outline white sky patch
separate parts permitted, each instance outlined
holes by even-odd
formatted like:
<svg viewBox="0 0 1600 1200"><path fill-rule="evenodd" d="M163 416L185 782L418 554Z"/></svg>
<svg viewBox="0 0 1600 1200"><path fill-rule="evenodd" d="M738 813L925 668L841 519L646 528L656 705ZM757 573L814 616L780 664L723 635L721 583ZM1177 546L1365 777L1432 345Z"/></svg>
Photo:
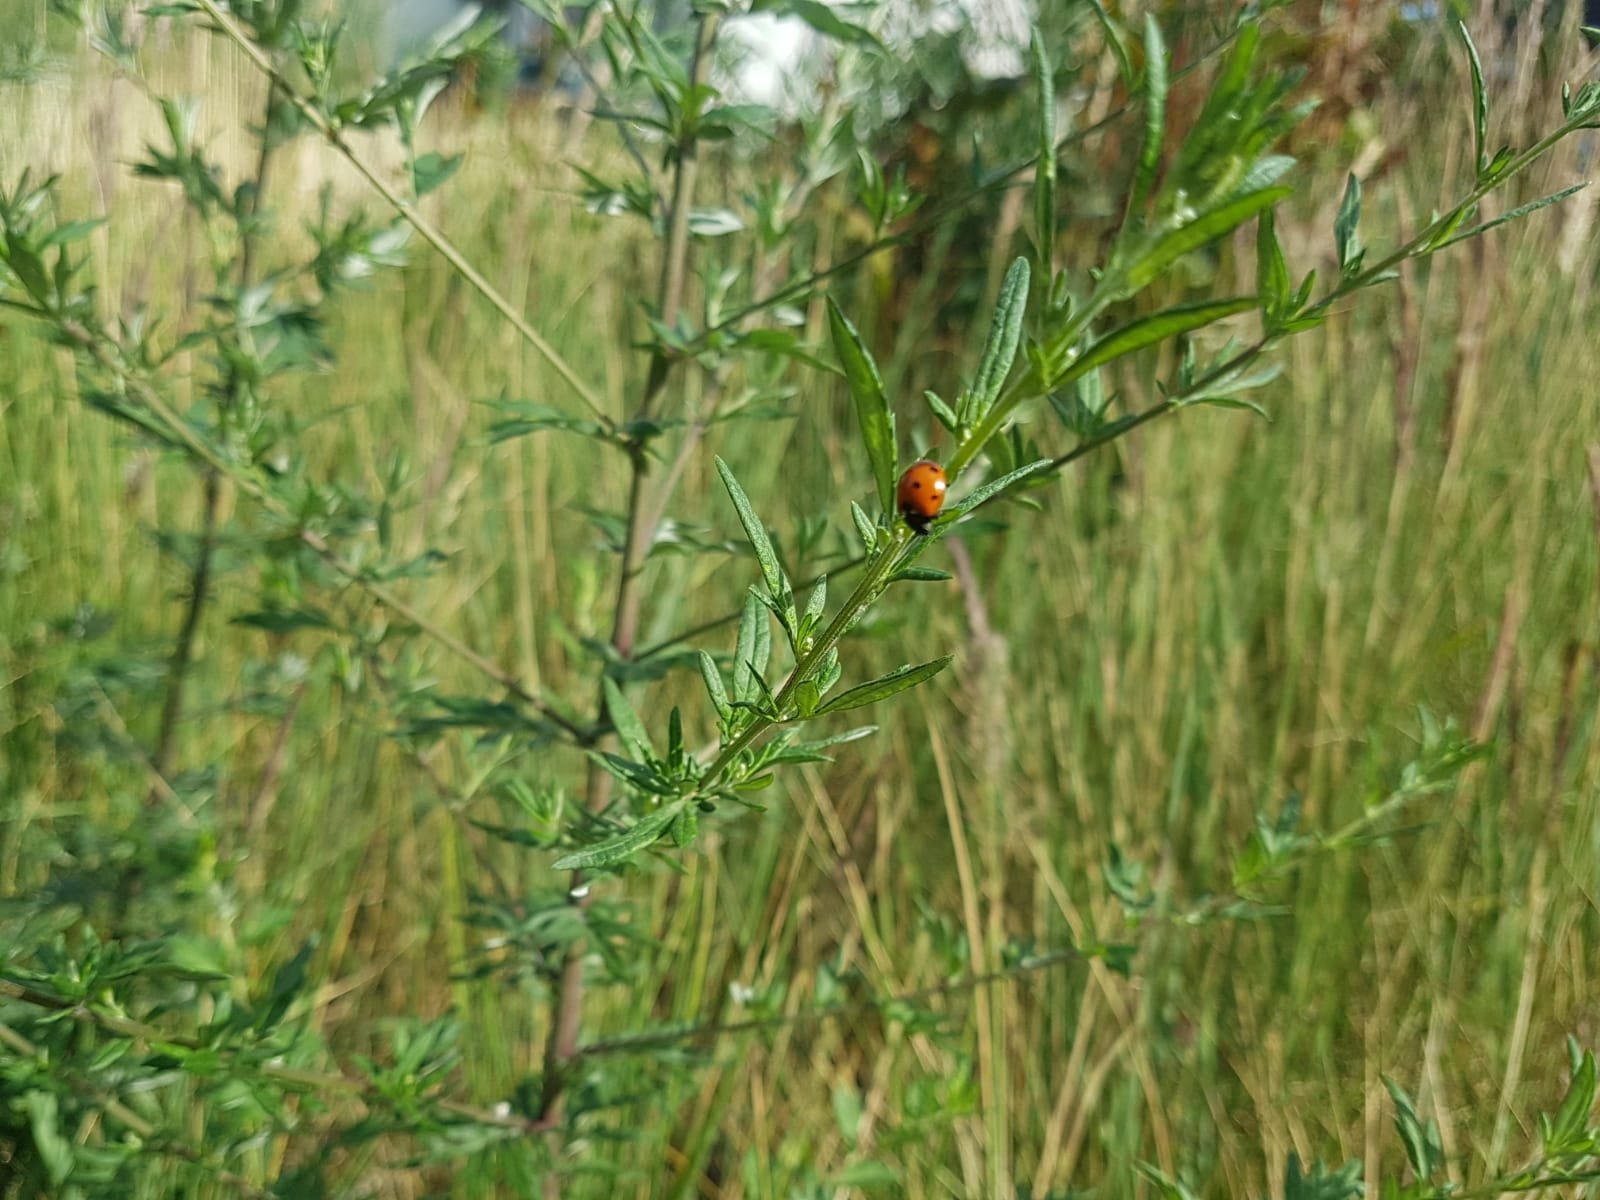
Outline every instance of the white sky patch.
<svg viewBox="0 0 1600 1200"><path fill-rule="evenodd" d="M739 64L731 88L738 100L786 108L802 63L808 54L816 51L809 28L797 18L759 14L732 19L724 26L724 37L739 50Z"/></svg>
<svg viewBox="0 0 1600 1200"><path fill-rule="evenodd" d="M892 51L908 53L917 40L930 36L949 36L966 30L961 55L974 76L985 79L1016 77L1024 72L1033 9L1031 0L895 0L884 0L871 15L870 26ZM817 82L831 70L831 43L797 18L762 14L731 18L723 28L723 47L732 50L737 61L732 78L718 81L731 100L766 104L793 116L814 106L817 96ZM855 19L862 10L857 5L849 15Z"/></svg>
<svg viewBox="0 0 1600 1200"><path fill-rule="evenodd" d="M906 51L919 38L968 30L961 52L970 72L986 80L1023 75L1034 5L1048 0L883 0L871 14L870 25L893 51ZM815 99L815 82L831 61L829 43L797 18L761 14L732 18L724 27L725 46L738 48L739 62L735 78L724 85L731 98L770 105L791 113L808 107ZM416 45L460 12L461 0L394 0L389 6L389 34L397 49ZM866 6L857 6L850 16L854 19Z"/></svg>

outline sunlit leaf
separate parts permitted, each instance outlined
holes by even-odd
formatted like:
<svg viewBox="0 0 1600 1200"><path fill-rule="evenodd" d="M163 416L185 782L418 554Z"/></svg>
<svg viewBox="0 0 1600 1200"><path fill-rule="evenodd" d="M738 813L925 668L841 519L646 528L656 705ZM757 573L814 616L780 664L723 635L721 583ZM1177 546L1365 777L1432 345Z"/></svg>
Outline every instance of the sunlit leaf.
<svg viewBox="0 0 1600 1200"><path fill-rule="evenodd" d="M952 661L953 656L946 656L922 664L903 667L869 682L847 690L821 706L816 712L818 716L865 706L912 688L939 673Z"/></svg>
<svg viewBox="0 0 1600 1200"><path fill-rule="evenodd" d="M679 817L687 806L687 801L679 800L662 806L643 817L627 830L609 839L574 851L556 860L552 867L557 870L585 870L616 865L628 861L660 839Z"/></svg>
<svg viewBox="0 0 1600 1200"><path fill-rule="evenodd" d="M877 366L855 327L829 296L827 303L832 339L854 401L865 446L872 469L882 512L893 512L897 467L897 453L894 418Z"/></svg>

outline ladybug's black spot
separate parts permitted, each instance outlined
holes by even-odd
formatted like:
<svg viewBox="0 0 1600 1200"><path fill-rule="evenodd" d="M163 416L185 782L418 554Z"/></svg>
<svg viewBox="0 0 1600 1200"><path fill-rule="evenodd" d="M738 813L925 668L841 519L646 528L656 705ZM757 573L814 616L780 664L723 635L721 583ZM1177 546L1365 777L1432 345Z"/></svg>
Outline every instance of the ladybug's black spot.
<svg viewBox="0 0 1600 1200"><path fill-rule="evenodd" d="M911 485L914 490L920 490L922 485L920 480L914 480Z"/></svg>

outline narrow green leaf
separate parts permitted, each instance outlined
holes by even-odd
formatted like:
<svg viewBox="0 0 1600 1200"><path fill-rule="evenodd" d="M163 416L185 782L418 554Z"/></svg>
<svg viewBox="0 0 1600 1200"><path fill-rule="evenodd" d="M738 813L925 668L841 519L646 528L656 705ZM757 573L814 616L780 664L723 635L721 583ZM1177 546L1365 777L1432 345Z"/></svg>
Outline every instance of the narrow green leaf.
<svg viewBox="0 0 1600 1200"><path fill-rule="evenodd" d="M1349 274L1359 270L1364 251L1358 231L1362 204L1362 189L1359 181L1352 172L1347 179L1347 185L1335 223L1336 255L1342 272Z"/></svg>
<svg viewBox="0 0 1600 1200"><path fill-rule="evenodd" d="M584 870L615 865L627 861L660 839L686 808L688 802L679 800L672 803L664 805L643 817L627 830L612 838L577 850L558 859L553 865L557 871Z"/></svg>
<svg viewBox="0 0 1600 1200"><path fill-rule="evenodd" d="M776 702L776 698L764 676L766 664L763 657L762 661L753 660L746 665L755 695L746 703L768 720L776 721L783 719ZM763 625L763 629L770 631L769 627Z"/></svg>
<svg viewBox="0 0 1600 1200"><path fill-rule="evenodd" d="M61 1132L59 1125L58 1100L53 1093L40 1090L32 1090L24 1093L19 1108L28 1113L33 1144L52 1184L60 1186L72 1172L75 1160L72 1140Z"/></svg>
<svg viewBox="0 0 1600 1200"><path fill-rule="evenodd" d="M1424 248L1426 252L1436 251L1458 234L1469 218L1475 215L1479 207L1475 204L1458 206L1447 213L1435 219L1434 228Z"/></svg>
<svg viewBox="0 0 1600 1200"><path fill-rule="evenodd" d="M107 218L94 219L64 222L51 229L38 243L40 249L46 249L56 246L67 245L82 240L102 225L106 224Z"/></svg>
<svg viewBox="0 0 1600 1200"><path fill-rule="evenodd" d="M690 806L684 809L669 827L667 835L675 848L681 849L691 844L698 832L699 816L696 807Z"/></svg>
<svg viewBox="0 0 1600 1200"><path fill-rule="evenodd" d="M1559 202L1588 186L1584 181L1518 207L1490 220L1457 233L1437 245L1440 249L1483 234L1494 228L1520 219L1538 210Z"/></svg>
<svg viewBox="0 0 1600 1200"><path fill-rule="evenodd" d="M1026 307L1030 277L1029 261L1019 256L1014 262L1005 277L976 378L969 393L970 412L963 413L963 424L975 424L984 418L997 400L1014 362Z"/></svg>
<svg viewBox="0 0 1600 1200"><path fill-rule="evenodd" d="M754 646L750 661L758 677L757 681L762 688L766 688L764 677L770 662L772 646L772 631L771 624L763 618L756 623Z"/></svg>
<svg viewBox="0 0 1600 1200"><path fill-rule="evenodd" d="M908 566L894 573L888 577L888 583L903 582L942 582L950 580L954 577L948 572L934 568Z"/></svg>
<svg viewBox="0 0 1600 1200"><path fill-rule="evenodd" d="M698 652L700 671L712 704L720 719L725 721L731 716L732 712L720 671L711 655L702 650Z"/></svg>
<svg viewBox="0 0 1600 1200"><path fill-rule="evenodd" d="M598 422L574 417L552 406L531 402L499 399L483 402L504 415L504 419L491 423L488 432L490 442L496 444L510 439L548 430L564 431L604 440L609 436Z"/></svg>
<svg viewBox="0 0 1600 1200"><path fill-rule="evenodd" d="M1090 0L1091 6L1106 38L1107 43L1116 59L1124 88L1131 92L1136 88L1137 82L1129 53L1122 35L1105 8L1102 0Z"/></svg>
<svg viewBox="0 0 1600 1200"><path fill-rule="evenodd" d="M1107 858L1103 870L1103 877L1108 889L1122 904L1135 911L1146 909L1155 903L1155 895L1149 884L1145 866L1139 860L1127 857L1117 843L1112 842L1107 845Z"/></svg>
<svg viewBox="0 0 1600 1200"><path fill-rule="evenodd" d="M827 1187L839 1189L852 1188L864 1191L898 1189L901 1180L893 1168L883 1163L871 1160L860 1160L827 1177Z"/></svg>
<svg viewBox="0 0 1600 1200"><path fill-rule="evenodd" d="M811 593L805 613L802 620L804 625L812 626L820 620L825 611L827 592L827 577L824 575L819 577Z"/></svg>
<svg viewBox="0 0 1600 1200"><path fill-rule="evenodd" d="M1547 1152L1561 1153L1567 1150L1587 1133L1596 1093L1596 1063L1592 1053L1585 1053L1578 1068L1574 1073L1570 1087L1559 1108L1550 1121Z"/></svg>
<svg viewBox="0 0 1600 1200"><path fill-rule="evenodd" d="M858 740L877 732L877 727L868 725L815 741L806 742L784 747L771 758L770 765L833 761L832 757L821 752L834 746Z"/></svg>
<svg viewBox="0 0 1600 1200"><path fill-rule="evenodd" d="M1082 356L1068 367L1062 378L1051 385L1059 386L1105 363L1166 339L1186 333L1227 317L1257 307L1256 297L1240 297L1219 301L1208 301L1175 306L1150 316L1138 319L1109 333L1090 346Z"/></svg>
<svg viewBox="0 0 1600 1200"><path fill-rule="evenodd" d="M1145 50L1145 86L1144 135L1128 208L1130 212L1137 210L1151 191L1159 163L1165 135L1165 114L1168 86L1166 52L1159 26L1153 14L1146 13L1144 38Z"/></svg>
<svg viewBox="0 0 1600 1200"><path fill-rule="evenodd" d="M1437 1125L1433 1121L1423 1122L1406 1092L1393 1080L1384 1075L1383 1081L1396 1107L1396 1126L1406 1150L1407 1157L1418 1179L1427 1182L1444 1163Z"/></svg>
<svg viewBox="0 0 1600 1200"><path fill-rule="evenodd" d="M1035 172L1034 200L1035 234L1039 267L1046 286L1053 273L1056 218L1057 165L1056 152L1056 114L1053 67L1040 30L1036 24L1030 31L1030 51L1039 109L1039 155Z"/></svg>
<svg viewBox="0 0 1600 1200"><path fill-rule="evenodd" d="M614 680L607 675L602 683L605 706L613 727L624 747L632 758L643 761L654 757L648 733L632 705Z"/></svg>
<svg viewBox="0 0 1600 1200"><path fill-rule="evenodd" d="M893 512L897 471L897 455L894 420L877 366L856 329L830 296L827 303L832 339L855 404L865 446L872 469L882 511Z"/></svg>
<svg viewBox="0 0 1600 1200"><path fill-rule="evenodd" d="M645 763L637 762L610 752L593 752L588 756L592 761L620 781L648 794L659 796L669 796L676 793L676 785Z"/></svg>
<svg viewBox="0 0 1600 1200"><path fill-rule="evenodd" d="M925 390L924 395L935 416L946 429L952 433L960 434L961 423L956 413L935 392Z"/></svg>
<svg viewBox="0 0 1600 1200"><path fill-rule="evenodd" d="M738 344L741 348L753 350L766 354L776 354L791 358L834 375L840 374L840 369L836 364L819 357L793 330L774 328L764 328L750 331L739 338Z"/></svg>
<svg viewBox="0 0 1600 1200"><path fill-rule="evenodd" d="M747 537L756 555L763 579L771 596L782 604L787 590L777 558L765 528L753 509L748 497L728 466L720 457L716 457L715 465L733 502Z"/></svg>
<svg viewBox="0 0 1600 1200"><path fill-rule="evenodd" d="M1183 406L1205 406L1248 411L1265 420L1270 420L1270 415L1262 405L1256 402L1233 395L1200 393L1196 395L1187 397L1183 400Z"/></svg>
<svg viewBox="0 0 1600 1200"><path fill-rule="evenodd" d="M865 706L912 688L939 673L949 664L953 656L946 656L919 665L903 667L869 682L847 690L818 708L815 715L819 716Z"/></svg>
<svg viewBox="0 0 1600 1200"><path fill-rule="evenodd" d="M872 552L876 544L877 530L876 526L857 502L851 501L852 516L858 535L862 541L865 549L868 553Z"/></svg>
<svg viewBox="0 0 1600 1200"><path fill-rule="evenodd" d="M1291 281L1284 253L1276 236L1273 210L1268 208L1258 216L1257 251L1257 291L1270 324L1289 309Z"/></svg>
<svg viewBox="0 0 1600 1200"><path fill-rule="evenodd" d="M286 633L309 629L324 629L333 628L333 621L324 611L308 606L296 608L270 608L242 614L231 619L231 623L265 630L274 633Z"/></svg>
<svg viewBox="0 0 1600 1200"><path fill-rule="evenodd" d="M1243 175L1232 190L1232 194L1241 194L1258 191L1275 184L1287 174L1296 164L1296 159L1288 155L1266 155L1255 161Z"/></svg>
<svg viewBox="0 0 1600 1200"><path fill-rule="evenodd" d="M8 230L6 234L6 246L0 253L0 262L9 267L30 294L41 306L48 307L52 298L48 274L41 258L32 246L14 231Z"/></svg>
<svg viewBox="0 0 1600 1200"><path fill-rule="evenodd" d="M1308 1171L1303 1171L1298 1154L1291 1150L1286 1166L1283 1192L1284 1200L1357 1200L1365 1193L1362 1179L1363 1163L1359 1160L1352 1160L1336 1171L1331 1171L1319 1159L1314 1161Z"/></svg>
<svg viewBox="0 0 1600 1200"><path fill-rule="evenodd" d="M889 53L883 43L869 29L844 19L835 8L820 0L763 0L752 8L753 12L772 10L797 17L818 33L841 42L874 49L883 54Z"/></svg>
<svg viewBox="0 0 1600 1200"><path fill-rule="evenodd" d="M733 700L747 702L755 696L756 686L752 674L752 664L756 658L763 630L771 638L766 614L760 602L752 595L747 595L738 630L733 671Z"/></svg>
<svg viewBox="0 0 1600 1200"><path fill-rule="evenodd" d="M951 518L957 518L971 511L1027 478L1049 469L1054 463L1047 458L1034 461L986 483L973 491L947 510Z"/></svg>
<svg viewBox="0 0 1600 1200"><path fill-rule="evenodd" d="M1301 285L1296 290L1291 308L1296 312L1302 311L1309 302L1315 287L1317 272L1313 268L1302 281Z"/></svg>
<svg viewBox="0 0 1600 1200"><path fill-rule="evenodd" d="M1136 1170L1149 1181L1155 1185L1162 1200L1198 1200L1193 1191L1183 1182L1167 1175L1151 1164L1140 1161L1135 1164Z"/></svg>
<svg viewBox="0 0 1600 1200"><path fill-rule="evenodd" d="M1455 26L1468 54L1473 93L1473 118L1474 140L1477 168L1480 175L1485 172L1489 164L1486 137L1488 102L1481 60L1466 24L1458 19Z"/></svg>
<svg viewBox="0 0 1600 1200"><path fill-rule="evenodd" d="M464 160L464 155L458 154L446 157L436 152L428 152L416 158L411 167L415 195L420 198L439 187L457 172Z"/></svg>
<svg viewBox="0 0 1600 1200"><path fill-rule="evenodd" d="M1141 290L1181 257L1218 239L1292 193L1292 187L1282 185L1245 193L1162 236L1127 270L1127 283L1131 291Z"/></svg>

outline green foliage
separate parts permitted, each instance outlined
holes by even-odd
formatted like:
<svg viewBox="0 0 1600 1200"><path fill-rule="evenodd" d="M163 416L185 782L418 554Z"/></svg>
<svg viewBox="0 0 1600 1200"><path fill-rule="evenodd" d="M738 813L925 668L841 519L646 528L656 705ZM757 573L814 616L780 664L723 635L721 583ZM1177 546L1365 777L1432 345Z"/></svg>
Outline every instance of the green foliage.
<svg viewBox="0 0 1600 1200"><path fill-rule="evenodd" d="M829 296L828 315L835 350L854 401L863 439L876 488L881 512L888 514L895 511L894 497L898 469L894 418L877 366L856 329Z"/></svg>
<svg viewBox="0 0 1600 1200"><path fill-rule="evenodd" d="M1385 854L1451 816L1426 804L1496 767L1487 742L1420 708L1414 751L1374 754L1354 818L1311 821L1300 793L1210 842L1200 870L1226 882L1197 896L1119 832L1101 865L1123 941L1039 852L1039 887L1068 919L1036 940L1005 931L1006 770L985 744L1014 687L992 646L972 558L1008 552L1001 507L1156 418L1201 405L1258 409L1275 347L1445 248L1549 207L1572 187L1484 216L1479 206L1600 116L1600 87L1563 91L1562 121L1522 150L1488 150L1485 73L1469 38L1474 166L1470 187L1387 251L1352 173L1333 222L1336 279L1295 278L1278 234L1300 186L1287 145L1310 109L1252 9L1194 64L1174 62L1156 12L1132 40L1101 3L1088 13L1132 96L1115 119L1142 127L1104 238L1064 238L1056 61L1076 61L1083 47L1033 30L1025 159L975 174L974 202L1033 168L1033 259L993 245L992 302L939 365L925 404L949 437L950 502L929 529L914 531L895 512L901 432L932 424L904 395L904 349L883 348L848 270L951 218L878 160L841 104L800 119L723 96L712 67L732 4L698 4L685 30L658 29L643 5L574 15L539 4L620 145L576 169L575 194L595 218L633 217L658 287L636 315L638 368L562 355L540 330L555 294L509 299L423 212L455 198L473 165L425 123L453 79L497 56L496 25L469 13L391 71L352 80L348 31L289 0L192 1L143 12L177 40L217 35L257 77L251 164L221 166L197 107L162 93L153 49L113 7L69 12L112 68L149 98L160 131L130 173L180 211L193 255L164 312L103 299L104 246L135 238L116 213L89 218L63 180L22 173L0 188L0 304L60 352L67 388L148 454L180 504L154 507L148 644L103 648L112 629L90 608L5 641L12 697L1 785L12 784L0 877L31 882L0 914L0 1195L365 1195L379 1170L446 1166L461 1189L616 1188L625 1141L675 1150L663 1193L700 1187L733 1100L728 1065L764 1031L815 1038L818 1059L869 1036L916 1052L827 1090L835 1162L817 1163L766 1114L735 1165L750 1194L910 1193L945 1184L944 1146L973 1193L1009 1194L1006 1026L991 997L1061 967L1097 981L1124 1028L1096 1071L1136 1057L1128 1077L1152 1104L1154 1038L1182 1004L1129 999L1104 979L1182 960L1181 936L1249 937L1224 925L1297 913L1340 856ZM449 430L437 464L421 470L324 396L330 378L366 407L355 285L405 265L412 233L441 257L403 281L448 280L418 304L403 352L421 380L455 357L481 397L487 351L455 340L470 290L540 366L539 387L501 386L480 442ZM896 771L913 774L896 836L947 826L962 918L940 911L944 896L871 895L860 878L866 851L813 772L878 729L807 725L870 704L885 723L928 714ZM505 540L521 569L470 579L452 530L407 518L455 502L451 457L485 443L548 471L553 434L583 494L551 523L601 531L600 541L534 562L522 524ZM329 963L384 903L425 884L449 904L443 930L413 930L442 1013L329 1034L327 1012L346 987ZM386 827L409 827L438 859L385 864L388 895L342 898L319 923L261 866L273 831L302 848L299 880L328 869L321 842L376 802ZM1482 1171L1485 1192L1600 1179L1593 1055L1571 1050L1571 1084L1524 1167ZM974 616L961 704L971 725L972 804L953 787L945 685L900 697L952 668L958 646L905 584L958 579ZM771 970L813 850L831 856L852 924L804 932L839 948L837 964L791 979ZM291 743L316 767L318 747L294 739L304 703L324 735L362 743L361 767L327 786L348 808L273 821ZM299 141L342 155L382 200L378 217L326 192L313 214L274 210L274 165ZM1384 1195L1444 1198L1456 1186L1438 1123L1386 1076L1409 1176L1385 1171ZM795 17L832 43L845 82L895 54L867 7L775 0L752 9ZM786 485L797 459L817 459L815 399L843 378L861 442L815 493ZM665 555L740 579L738 607L707 622L673 597ZM762 896L722 931L714 865L748 853L774 881L770 946ZM1219 277L1187 295L1183 273L1254 223L1256 294L1236 297ZM508 590L529 660L506 668L497 629L445 610L481 588ZM1360 1163L1332 1170L1289 1153L1282 1194L1312 1200L1361 1195ZM1026 733L1050 757L1056 730L1120 720L1114 699L1088 688ZM678 518L676 488L712 465L723 489L713 529ZM1116 505L1097 494L1063 522L1082 543L1118 537ZM1199 716L1187 717L1171 752L1170 810L1187 804ZM830 262L829 204L866 213L867 245ZM1147 596L1141 633L1173 670L1172 615ZM363 158L378 131L397 137L405 195ZM707 178L760 173L746 201L703 206ZM931 983L909 985L890 939L909 922ZM1190 67L1209 67L1205 98L1179 121L1173 97ZM1137 1170L1164 1197L1200 1195L1166 1162ZM1047 791L1086 791L1082 765L1050 759ZM1032 1013L1048 1046L1077 1045L1075 1028ZM1108 1179L1147 1151L1140 1115ZM958 536L957 576L919 562ZM1089 586L1072 620L1117 619ZM596 1034L596 997L605 996L624 1034ZM515 230L491 228L476 248L486 261ZM1114 693L1123 666L1110 654L1094 667ZM196 697L227 654L244 666ZM970 998L976 1035L950 1005ZM1114 736L1161 742L1155 725ZM812 343L826 319L833 360ZM533 1053L484 1053L493 1038ZM1064 1116L1043 1141L1061 1151ZM34 809L48 781L59 806Z"/></svg>

